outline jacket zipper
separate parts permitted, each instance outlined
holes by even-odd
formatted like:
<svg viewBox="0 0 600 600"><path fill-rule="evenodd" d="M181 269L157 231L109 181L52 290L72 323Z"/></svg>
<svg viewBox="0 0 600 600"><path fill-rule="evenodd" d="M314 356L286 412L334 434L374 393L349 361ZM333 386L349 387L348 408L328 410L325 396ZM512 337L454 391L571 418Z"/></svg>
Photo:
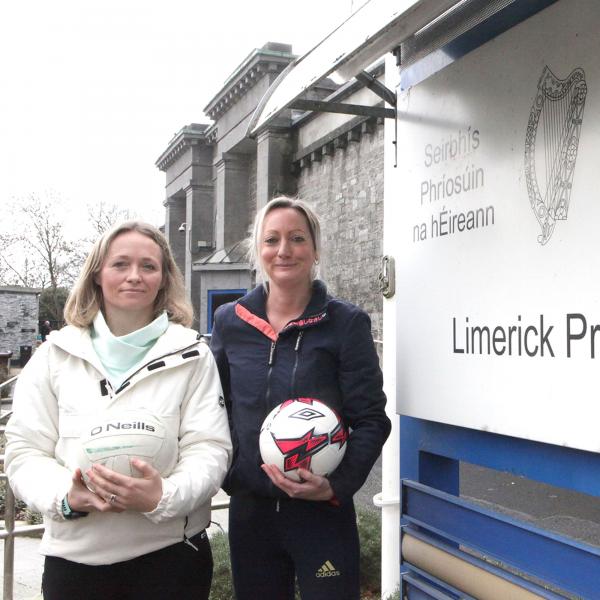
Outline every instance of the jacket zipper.
<svg viewBox="0 0 600 600"><path fill-rule="evenodd" d="M268 365L265 399L266 409L267 409L266 414L267 414L271 411L270 400L270 383L275 355L276 340L271 342L269 354Z"/></svg>
<svg viewBox="0 0 600 600"><path fill-rule="evenodd" d="M118 394L130 384L132 378L133 378L139 373L146 368L151 364L169 356L182 353L189 349L194 347L198 345L199 341L197 341L192 344L186 347L168 353L152 359L140 367L125 380L114 393L115 397ZM112 386L110 386L111 390L112 392ZM112 400L112 394L111 397Z"/></svg>
<svg viewBox="0 0 600 600"><path fill-rule="evenodd" d="M294 364L292 372L291 383L291 391L290 398L295 398L295 383L296 373L298 365L299 359L299 353L300 345L304 334L304 330L300 330L298 334L294 348L295 356ZM275 512L280 513L280 499L277 497L275 507ZM268 378L270 378L271 366L268 373ZM273 342L271 352L273 353L274 348L274 344Z"/></svg>
<svg viewBox="0 0 600 600"><path fill-rule="evenodd" d="M295 357L294 364L292 372L290 389L291 391L290 398L296 398L295 386L295 382L297 369L299 361L299 352L300 346L304 332L302 329L298 334L296 342L294 349L295 353Z"/></svg>
<svg viewBox="0 0 600 600"><path fill-rule="evenodd" d="M190 539L186 536L185 530L187 526L189 517L187 515L185 518L183 536L183 542L187 545L189 546L197 552L199 549L196 545L192 543Z"/></svg>
<svg viewBox="0 0 600 600"><path fill-rule="evenodd" d="M272 340L270 346L268 362L268 367L266 385L265 397L265 401L266 409L265 414L269 414L272 409L270 405L270 383L273 367L275 356L276 340ZM276 512L279 512L279 500L277 500L276 505Z"/></svg>
<svg viewBox="0 0 600 600"><path fill-rule="evenodd" d="M114 390L109 380L105 378L101 382L101 386L103 383L110 401L114 398Z"/></svg>

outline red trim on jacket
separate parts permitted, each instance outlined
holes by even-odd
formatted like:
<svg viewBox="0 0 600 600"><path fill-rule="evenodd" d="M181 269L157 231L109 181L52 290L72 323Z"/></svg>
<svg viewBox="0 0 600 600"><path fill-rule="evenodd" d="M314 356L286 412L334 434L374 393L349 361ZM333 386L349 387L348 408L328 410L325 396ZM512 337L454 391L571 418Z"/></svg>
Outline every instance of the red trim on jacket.
<svg viewBox="0 0 600 600"><path fill-rule="evenodd" d="M274 342L277 341L277 334L268 322L255 315L240 304L238 302L235 306L236 315L245 322L261 332L267 337Z"/></svg>

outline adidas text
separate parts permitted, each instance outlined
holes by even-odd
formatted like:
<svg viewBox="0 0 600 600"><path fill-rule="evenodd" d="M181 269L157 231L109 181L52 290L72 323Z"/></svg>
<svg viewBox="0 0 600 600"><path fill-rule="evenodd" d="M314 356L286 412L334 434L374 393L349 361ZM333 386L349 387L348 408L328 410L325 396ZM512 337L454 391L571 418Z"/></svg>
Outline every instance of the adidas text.
<svg viewBox="0 0 600 600"><path fill-rule="evenodd" d="M316 577L319 578L338 576L340 576L340 571L336 570L332 563L328 560L322 565L316 573Z"/></svg>

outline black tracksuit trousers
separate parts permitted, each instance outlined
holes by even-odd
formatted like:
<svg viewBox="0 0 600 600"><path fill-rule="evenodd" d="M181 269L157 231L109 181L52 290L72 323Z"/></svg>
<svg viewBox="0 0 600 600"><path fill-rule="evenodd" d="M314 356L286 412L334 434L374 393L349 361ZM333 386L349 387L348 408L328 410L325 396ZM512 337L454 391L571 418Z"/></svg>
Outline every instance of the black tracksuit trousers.
<svg viewBox="0 0 600 600"><path fill-rule="evenodd" d="M93 566L74 562L51 556L46 556L42 582L44 600L199 600L208 600L213 570L213 561L210 545L206 532L202 531L189 539L198 550L183 542L141 556L133 559L113 564Z"/></svg>
<svg viewBox="0 0 600 600"><path fill-rule="evenodd" d="M294 579L297 578L302 600L359 600L360 593L359 572L360 550L354 505L350 503L337 507L327 502L266 498L248 494L239 494L231 497L229 513L229 535L231 563L236 600L294 600Z"/></svg>

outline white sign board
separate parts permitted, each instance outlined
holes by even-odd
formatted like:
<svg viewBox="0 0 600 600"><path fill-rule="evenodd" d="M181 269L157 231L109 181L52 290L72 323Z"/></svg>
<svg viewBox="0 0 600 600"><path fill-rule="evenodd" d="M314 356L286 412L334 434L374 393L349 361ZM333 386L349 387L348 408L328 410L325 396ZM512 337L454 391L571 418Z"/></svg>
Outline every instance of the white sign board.
<svg viewBox="0 0 600 600"><path fill-rule="evenodd" d="M400 414L593 451L600 451L600 110L600 3L583 0L561 0L475 50L428 79L399 94L398 168L386 168L386 203L397 203L396 243L397 373L398 407Z"/></svg>

